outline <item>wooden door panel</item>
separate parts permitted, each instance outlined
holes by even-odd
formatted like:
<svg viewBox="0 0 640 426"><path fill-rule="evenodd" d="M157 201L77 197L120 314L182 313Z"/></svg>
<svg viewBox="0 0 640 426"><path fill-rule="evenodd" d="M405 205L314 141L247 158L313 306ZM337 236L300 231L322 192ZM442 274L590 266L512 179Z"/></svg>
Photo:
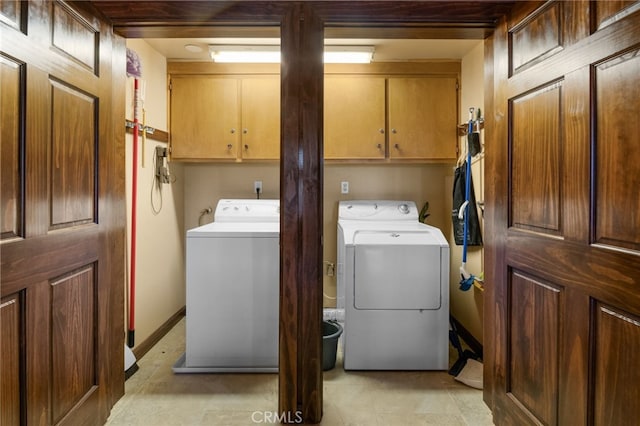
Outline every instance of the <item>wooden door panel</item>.
<svg viewBox="0 0 640 426"><path fill-rule="evenodd" d="M21 388L24 384L20 382L24 372L21 358L22 328L22 307L19 294L15 294L0 300L0 324L2 336L2 343L0 347L0 407L0 425L15 425L20 424L22 411Z"/></svg>
<svg viewBox="0 0 640 426"><path fill-rule="evenodd" d="M22 102L20 96L24 87L24 66L0 55L0 91L2 95L0 101L0 111L2 123L0 138L1 161L0 170L0 204L1 208L0 233L0 239L14 238L22 236L23 225L22 212L24 200L22 186L23 181L21 164L22 152L21 124L25 118L21 108Z"/></svg>
<svg viewBox="0 0 640 426"><path fill-rule="evenodd" d="M592 2L592 6L595 10L594 16L595 18L595 25L596 29L600 29L609 24L625 16L626 13L632 13L633 11L637 11L640 6L640 2L636 0L608 0L604 1Z"/></svg>
<svg viewBox="0 0 640 426"><path fill-rule="evenodd" d="M545 232L557 235L561 234L561 197L560 184L562 141L560 124L561 120L561 83L553 83L513 100L510 114L512 134L511 139L511 165L510 169L511 185L511 225L517 227Z"/></svg>
<svg viewBox="0 0 640 426"><path fill-rule="evenodd" d="M92 264L81 269L51 281L51 316L52 390L54 397L52 407L52 418L56 424L72 407L95 391L97 384L96 376L97 346L95 331L97 327L96 320L96 271Z"/></svg>
<svg viewBox="0 0 640 426"><path fill-rule="evenodd" d="M18 0L8 0L0 2L0 21L5 23L16 29L22 30L23 26L23 18L25 14L25 9L28 3Z"/></svg>
<svg viewBox="0 0 640 426"><path fill-rule="evenodd" d="M55 1L52 5L53 9L52 20L52 46L64 53L77 62L83 65L95 74L98 72L97 68L99 60L97 49L98 46L99 34L98 30L79 14L64 3Z"/></svg>
<svg viewBox="0 0 640 426"><path fill-rule="evenodd" d="M563 2L549 2L546 6L539 9L510 30L510 74L514 74L540 62L562 49L562 44L563 6Z"/></svg>
<svg viewBox="0 0 640 426"><path fill-rule="evenodd" d="M595 108L597 133L595 142L597 158L595 162L596 193L594 203L595 229L594 242L640 251L640 160L640 144L638 144L640 108L640 86L637 79L640 74L640 50L633 50L618 55L595 67Z"/></svg>
<svg viewBox="0 0 640 426"><path fill-rule="evenodd" d="M0 161L2 168L2 235L0 265L2 317L0 329L2 376L2 424L77 425L104 424L111 408L124 390L123 348L124 228L124 98L123 93L125 47L123 40L114 36L111 27L94 16L96 12L88 2L2 2L2 22L17 20L16 25L1 24L3 41L0 53L2 72L2 145Z"/></svg>
<svg viewBox="0 0 640 426"><path fill-rule="evenodd" d="M611 4L605 29L591 32L592 20L606 2L518 2L511 13L498 27L487 47L491 96L486 131L486 165L494 184L487 192L487 261L487 281L493 285L486 297L485 312L493 309L485 328L486 346L496 348L488 355L485 399L492 407L496 424L614 425L634 423L640 415L636 409L640 379L635 369L640 362L640 282L639 275L640 210L637 130L640 113L640 90L637 83L640 72L640 13L623 10L628 4Z"/></svg>
<svg viewBox="0 0 640 426"><path fill-rule="evenodd" d="M507 391L527 410L529 415L548 425L556 424L557 412L559 357L560 313L562 295L561 289L515 270L511 275L510 284L509 322L507 326L510 330L509 337L510 368L508 378Z"/></svg>
<svg viewBox="0 0 640 426"><path fill-rule="evenodd" d="M594 382L593 409L594 426L619 425L634 423L640 418L640 411L638 387L640 382L640 372L637 361L640 348L640 317L603 304L597 304L595 315L595 341L593 359Z"/></svg>
<svg viewBox="0 0 640 426"><path fill-rule="evenodd" d="M53 106L52 110L51 171L51 228L55 229L94 221L96 176L95 170L96 158L96 124L97 102L95 97L87 95L77 89L55 81L51 81L51 89Z"/></svg>

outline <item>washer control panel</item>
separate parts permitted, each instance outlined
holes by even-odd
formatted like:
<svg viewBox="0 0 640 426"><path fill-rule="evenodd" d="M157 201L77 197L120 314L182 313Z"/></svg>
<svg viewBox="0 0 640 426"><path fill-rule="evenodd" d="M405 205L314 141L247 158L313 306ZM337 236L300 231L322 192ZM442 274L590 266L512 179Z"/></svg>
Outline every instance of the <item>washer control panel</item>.
<svg viewBox="0 0 640 426"><path fill-rule="evenodd" d="M217 205L214 216L214 222L279 222L280 214L279 200L263 199L220 199Z"/></svg>
<svg viewBox="0 0 640 426"><path fill-rule="evenodd" d="M341 201L339 204L338 220L356 220L379 221L418 221L418 211L415 202L411 201L375 200L355 200L351 201Z"/></svg>

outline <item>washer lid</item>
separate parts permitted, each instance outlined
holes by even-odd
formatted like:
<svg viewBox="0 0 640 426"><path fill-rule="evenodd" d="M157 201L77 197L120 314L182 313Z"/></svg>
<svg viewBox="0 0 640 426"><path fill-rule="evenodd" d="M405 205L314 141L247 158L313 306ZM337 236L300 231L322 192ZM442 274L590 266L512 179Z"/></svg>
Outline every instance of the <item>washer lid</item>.
<svg viewBox="0 0 640 426"><path fill-rule="evenodd" d="M275 222L264 222L260 223L254 222L213 222L187 231L187 238L275 238L279 238L279 223Z"/></svg>
<svg viewBox="0 0 640 426"><path fill-rule="evenodd" d="M214 219L215 222L279 222L280 216L279 200L269 199L220 199L215 210Z"/></svg>

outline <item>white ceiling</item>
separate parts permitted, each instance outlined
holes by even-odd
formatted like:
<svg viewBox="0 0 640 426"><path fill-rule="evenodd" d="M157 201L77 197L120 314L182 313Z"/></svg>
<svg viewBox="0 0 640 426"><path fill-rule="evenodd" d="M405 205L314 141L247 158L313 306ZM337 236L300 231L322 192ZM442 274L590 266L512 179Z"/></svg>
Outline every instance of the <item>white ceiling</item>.
<svg viewBox="0 0 640 426"><path fill-rule="evenodd" d="M325 45L366 45L375 47L374 62L412 61L431 60L455 60L460 59L473 48L483 41L481 40L458 39L454 40L443 39L325 39ZM210 61L208 54L208 44L279 44L279 39L257 38L174 38L172 39L145 39L151 46L169 60L178 61ZM188 51L183 47L188 44L202 46L202 51L196 53Z"/></svg>

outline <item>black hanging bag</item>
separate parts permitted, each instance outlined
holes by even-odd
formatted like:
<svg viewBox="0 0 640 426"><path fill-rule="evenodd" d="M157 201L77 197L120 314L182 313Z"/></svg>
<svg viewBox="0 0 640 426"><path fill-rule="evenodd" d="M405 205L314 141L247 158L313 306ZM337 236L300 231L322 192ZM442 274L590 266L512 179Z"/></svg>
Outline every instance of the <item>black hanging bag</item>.
<svg viewBox="0 0 640 426"><path fill-rule="evenodd" d="M466 162L455 169L453 189L453 202L452 217L455 241L455 245L463 245L464 241L464 218L459 218L459 211L465 201L466 169ZM469 215L468 221L467 246L478 246L482 245L482 238L473 185L472 177L470 174L470 197L467 211Z"/></svg>

